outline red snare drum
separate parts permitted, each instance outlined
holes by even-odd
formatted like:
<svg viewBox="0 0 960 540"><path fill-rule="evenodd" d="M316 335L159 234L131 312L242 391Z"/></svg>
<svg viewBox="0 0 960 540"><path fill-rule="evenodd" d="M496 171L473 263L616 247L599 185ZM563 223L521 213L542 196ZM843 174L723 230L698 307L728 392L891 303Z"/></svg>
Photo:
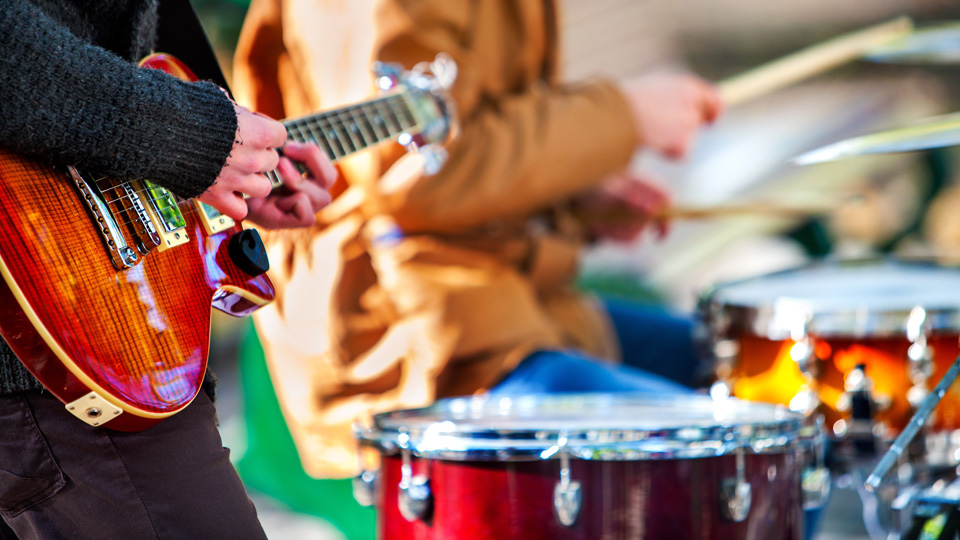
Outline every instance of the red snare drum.
<svg viewBox="0 0 960 540"><path fill-rule="evenodd" d="M941 379L960 351L960 270L921 263L878 261L820 264L717 286L701 304L717 344L716 374L720 382L711 391L716 397L729 393L741 399L783 404L798 412L820 412L840 436L851 421L850 392L867 391L873 397L872 417L877 433L892 438L906 425L915 407ZM933 418L933 431L947 433L960 428L960 386L955 385L942 400Z"/></svg>
<svg viewBox="0 0 960 540"><path fill-rule="evenodd" d="M802 540L803 536L801 469L809 434L803 431L802 417L781 407L728 400L716 402L707 397L645 398L595 394L581 395L468 398L442 401L428 408L376 415L372 429L362 431L360 440L380 450L383 458L372 499L378 510L378 534L381 539L555 540L698 539Z"/></svg>

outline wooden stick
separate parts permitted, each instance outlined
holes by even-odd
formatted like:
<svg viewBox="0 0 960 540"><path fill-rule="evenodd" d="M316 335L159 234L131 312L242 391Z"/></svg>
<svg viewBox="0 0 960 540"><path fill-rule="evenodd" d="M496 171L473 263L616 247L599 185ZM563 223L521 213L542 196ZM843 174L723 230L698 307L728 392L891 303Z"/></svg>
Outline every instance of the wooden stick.
<svg viewBox="0 0 960 540"><path fill-rule="evenodd" d="M713 206L692 206L678 205L665 208L655 216L650 216L625 210L612 212L604 212L574 211L577 218L589 222L609 223L654 220L674 220L678 219L693 220L729 217L762 216L792 218L806 218L829 213L838 208L839 203L835 202L819 204L786 204L763 202L717 205Z"/></svg>
<svg viewBox="0 0 960 540"><path fill-rule="evenodd" d="M806 204L788 205L758 202L759 203L730 204L711 206L674 206L666 208L657 216L662 219L706 219L720 217L754 215L767 215L775 217L803 217L819 215L829 213L836 209L838 205L834 203L824 204Z"/></svg>
<svg viewBox="0 0 960 540"><path fill-rule="evenodd" d="M847 34L807 48L718 83L720 93L728 106L739 104L861 57L872 49L910 33L913 29L913 22L907 17L902 17L879 25Z"/></svg>

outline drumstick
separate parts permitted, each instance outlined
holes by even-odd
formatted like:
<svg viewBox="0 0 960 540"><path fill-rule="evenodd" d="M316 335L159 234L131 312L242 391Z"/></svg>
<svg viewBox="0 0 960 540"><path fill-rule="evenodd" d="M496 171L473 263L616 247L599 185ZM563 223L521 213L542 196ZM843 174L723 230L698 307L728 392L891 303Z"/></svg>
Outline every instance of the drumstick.
<svg viewBox="0 0 960 540"><path fill-rule="evenodd" d="M761 215L770 215L778 217L805 217L823 214L831 212L839 206L835 203L825 204L787 205L772 203L756 202L758 203L732 204L709 206L688 206L680 205L668 207L659 212L656 217L660 219L701 219L730 216Z"/></svg>
<svg viewBox="0 0 960 540"><path fill-rule="evenodd" d="M796 205L762 202L750 203L707 206L696 206L678 205L667 207L652 215L626 209L600 212L596 211L574 210L574 215L584 221L596 223L612 223L654 220L674 220L679 219L692 220L740 216L765 215L774 217L801 218L825 214L834 211L839 203Z"/></svg>
<svg viewBox="0 0 960 540"><path fill-rule="evenodd" d="M863 56L872 49L910 33L913 29L913 22L907 17L901 17L891 21L847 34L801 50L718 83L718 87L723 99L728 106L739 104Z"/></svg>

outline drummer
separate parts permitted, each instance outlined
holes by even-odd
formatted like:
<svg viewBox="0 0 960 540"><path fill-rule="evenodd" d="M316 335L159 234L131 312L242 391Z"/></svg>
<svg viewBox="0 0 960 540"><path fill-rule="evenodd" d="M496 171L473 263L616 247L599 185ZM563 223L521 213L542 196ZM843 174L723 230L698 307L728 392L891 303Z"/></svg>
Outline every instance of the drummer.
<svg viewBox="0 0 960 540"><path fill-rule="evenodd" d="M698 364L689 321L624 303L598 301L574 289L578 255L587 242L635 240L669 199L664 190L626 171L633 153L646 147L674 159L686 155L700 130L719 116L722 106L714 87L690 75L656 75L620 81L602 80L562 83L557 72L558 6L552 1L502 0L478 3L456 0L349 2L326 8L273 0L253 0L238 46L234 86L241 102L273 117L296 116L370 97L370 80L365 57L412 66L445 51L455 59L460 74L452 90L461 126L444 168L435 176L412 174L397 193L369 199L359 211L313 228L309 235L265 235L279 300L259 312L256 321L276 389L307 472L319 478L346 478L358 472L350 426L357 417L380 411L426 405L439 398L496 389L502 392L616 391L684 392L693 383ZM374 187L382 174L397 174L409 160L392 147L340 163L346 185ZM582 217L624 214L637 216L634 221L605 224ZM291 375L291 366L304 366L310 371ZM343 51L346 35L351 41L350 55Z"/></svg>

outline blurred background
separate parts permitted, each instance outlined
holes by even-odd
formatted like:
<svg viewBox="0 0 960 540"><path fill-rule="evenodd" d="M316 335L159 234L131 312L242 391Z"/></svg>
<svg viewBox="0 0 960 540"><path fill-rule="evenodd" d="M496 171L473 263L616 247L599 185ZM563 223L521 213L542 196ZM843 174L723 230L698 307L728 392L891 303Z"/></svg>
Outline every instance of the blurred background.
<svg viewBox="0 0 960 540"><path fill-rule="evenodd" d="M758 200L816 205L844 201L836 210L818 217L744 216L673 223L670 235L662 242L646 236L631 246L600 245L585 257L580 286L606 294L665 305L688 312L710 284L796 266L820 257L864 257L890 253L955 259L960 250L960 191L956 149L857 159L807 167L791 166L791 158L829 142L960 109L960 67L947 65L899 65L856 62L730 110L699 142L691 158L680 164L668 164L646 155L638 155L635 166L668 187L677 202L694 205L743 204ZM960 3L949 0L811 0L783 2L764 0L562 0L565 75L571 79L595 76L622 77L655 70L688 69L714 82L848 31L907 14L919 25L960 19ZM251 330L251 324L215 313L212 363L221 381L218 393L222 432L235 460L242 461L252 411L243 411L240 378L266 375L236 373L237 346ZM246 0L192 0L229 80L232 54L247 7ZM263 496L250 486L270 538L344 538L323 520L290 511L295 505ZM854 496L845 497L842 490L835 496L819 538L865 538ZM258 420L269 426L282 420L265 414ZM277 445L289 444L282 429L276 429ZM288 456L295 468L296 455L291 446ZM245 479L257 473L246 470Z"/></svg>

